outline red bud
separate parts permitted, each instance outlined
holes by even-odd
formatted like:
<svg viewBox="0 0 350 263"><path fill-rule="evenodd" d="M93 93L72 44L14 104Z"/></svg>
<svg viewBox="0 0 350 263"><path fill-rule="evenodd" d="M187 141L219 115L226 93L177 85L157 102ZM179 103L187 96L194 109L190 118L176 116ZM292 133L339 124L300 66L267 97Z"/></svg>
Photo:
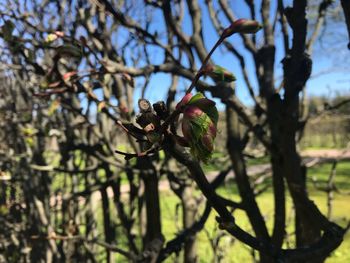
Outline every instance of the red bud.
<svg viewBox="0 0 350 263"><path fill-rule="evenodd" d="M181 106L185 105L189 102L192 97L192 95L193 94L190 93L186 94L178 104L177 103L176 109L180 108Z"/></svg>
<svg viewBox="0 0 350 263"><path fill-rule="evenodd" d="M215 136L214 138L211 136L207 134L203 136L201 140L203 145L206 147L209 152L212 152L214 150L214 146L213 143Z"/></svg>
<svg viewBox="0 0 350 263"><path fill-rule="evenodd" d="M239 33L248 34L255 33L261 29L262 27L258 22L254 20L243 19L239 19L235 21L229 26L229 27L224 30L223 35L225 38L230 36L235 33Z"/></svg>
<svg viewBox="0 0 350 263"><path fill-rule="evenodd" d="M189 120L187 119L183 119L182 126L182 132L184 137L187 141L191 141L192 139L191 128L191 124Z"/></svg>
<svg viewBox="0 0 350 263"><path fill-rule="evenodd" d="M184 114L184 118L186 118L193 119L198 117L203 114L203 112L199 107L193 106L190 106L186 107L186 108L183 113Z"/></svg>

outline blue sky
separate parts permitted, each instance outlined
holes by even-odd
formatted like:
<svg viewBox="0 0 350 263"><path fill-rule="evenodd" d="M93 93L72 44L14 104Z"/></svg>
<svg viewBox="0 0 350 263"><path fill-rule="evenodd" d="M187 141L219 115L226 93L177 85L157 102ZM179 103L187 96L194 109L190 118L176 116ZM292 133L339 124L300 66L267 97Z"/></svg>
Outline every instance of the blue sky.
<svg viewBox="0 0 350 263"><path fill-rule="evenodd" d="M329 22L325 30L321 31L321 41L316 42L312 58L313 60L313 73L311 79L307 82L307 86L306 90L308 95L322 95L328 97L338 94L350 94L350 79L349 75L350 67L350 51L346 48L348 40L345 23L333 23ZM250 105L252 102L245 86L238 61L233 55L224 52L224 48L218 48L212 57L214 63L224 67L235 74L237 78L236 85L236 94L244 104ZM158 73L151 76L151 80L146 93L146 98L153 102L166 99L166 95L170 84L170 74ZM218 36L208 16L208 12L203 0L199 0L202 12L203 32L205 43L207 50L211 48L217 40ZM245 51L241 40L239 36L233 36L228 40L246 57L246 63L251 79L256 92L258 88L257 82L255 77L253 61L250 54ZM150 29L153 32L157 31L162 40L165 44L166 39L166 35L163 16L160 10L156 10L152 15L153 22ZM281 38L280 34L276 34L276 61L275 65L276 73L276 83L280 83L282 74L282 66L280 62L284 56ZM229 1L234 11L237 18L246 18L248 14L247 6L242 1ZM153 46L147 46L153 64L159 64L163 63L164 55L163 51ZM126 29L119 29L112 37L113 42L118 45L124 40L128 39ZM190 36L192 29L191 19L186 11L182 27L185 33ZM178 91L183 91L188 87L189 82L180 78ZM144 16L145 10L141 4L139 12L133 19L137 20ZM139 84L134 95L135 103L141 95L141 88ZM261 21L259 14L259 7L261 0L255 1L257 13L257 20ZM229 23L221 13L219 16L224 26L228 26ZM263 43L262 32L258 32L257 37L258 43ZM126 62L131 65L131 52L135 51L131 47ZM272 1L271 13L274 14L276 1ZM215 9L219 10L218 2L213 0ZM179 92L178 99L184 94ZM80 29L78 34L83 34ZM200 67L199 61L196 68ZM284 1L286 4L291 1ZM112 17L106 20L111 21ZM309 16L313 16L310 11ZM140 80L135 81L140 84ZM141 67L146 64L140 64ZM342 12L338 15L342 16Z"/></svg>
<svg viewBox="0 0 350 263"><path fill-rule="evenodd" d="M313 60L313 70L312 76L307 83L307 95L321 95L329 97L340 93L345 94L350 94L350 79L349 74L350 66L345 62L350 61L350 51L346 49L347 43L347 37L345 23L337 23L333 25L328 23L326 29L321 32L322 38L322 42L317 42L315 46L312 58ZM237 96L247 105L251 104L251 100L244 83L237 59L228 53L225 53L223 48L218 48L212 57L215 63L226 68L235 74L237 78L236 85ZM165 99L168 88L170 84L170 75L161 73L153 75L145 97L153 101ZM218 37L208 17L207 9L201 2L203 29L205 43L208 50L214 45ZM250 55L245 52L239 36L233 36L228 40L245 55L248 71L251 71L252 82L256 90L258 88L254 73L254 69L253 62ZM280 62L284 55L280 34L276 34L276 83L281 82L282 66ZM242 18L246 17L247 13L246 7L242 1L229 1L232 5L237 17ZM151 29L160 32L164 30L163 20L161 14L157 13L153 16L156 22ZM186 14L183 23L183 29L186 34L190 36L192 26L188 14ZM151 56L154 61L161 63L163 58L163 53L154 48L151 48ZM179 81L179 90L184 90L188 85L188 81ZM257 39L262 41L262 33L257 33ZM224 25L229 25L222 15L221 17ZM275 1L272 1L271 9L275 10ZM135 93L135 98L139 97L140 93ZM261 1L256 1L257 6ZM214 2L216 8L219 6ZM257 19L261 21L259 15ZM201 66L198 62L197 67Z"/></svg>

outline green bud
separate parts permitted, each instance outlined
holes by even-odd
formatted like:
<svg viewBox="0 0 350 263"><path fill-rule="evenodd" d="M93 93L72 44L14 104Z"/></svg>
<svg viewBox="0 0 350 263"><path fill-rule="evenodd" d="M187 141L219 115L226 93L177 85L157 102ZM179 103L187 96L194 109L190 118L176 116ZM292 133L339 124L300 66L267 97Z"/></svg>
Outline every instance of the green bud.
<svg viewBox="0 0 350 263"><path fill-rule="evenodd" d="M183 115L182 130L184 139L188 144L191 149L191 154L199 160L206 162L210 159L214 148L214 142L216 135L216 128L218 120L218 113L214 102L208 99L201 93L197 93L197 94L193 96L187 94L184 98L179 104L180 106L184 106Z"/></svg>
<svg viewBox="0 0 350 263"><path fill-rule="evenodd" d="M236 80L236 77L230 72L224 68L220 66L216 65L215 66L211 65L207 65L202 71L203 75L209 76L213 78L214 80L218 82L221 81L227 82L231 82Z"/></svg>

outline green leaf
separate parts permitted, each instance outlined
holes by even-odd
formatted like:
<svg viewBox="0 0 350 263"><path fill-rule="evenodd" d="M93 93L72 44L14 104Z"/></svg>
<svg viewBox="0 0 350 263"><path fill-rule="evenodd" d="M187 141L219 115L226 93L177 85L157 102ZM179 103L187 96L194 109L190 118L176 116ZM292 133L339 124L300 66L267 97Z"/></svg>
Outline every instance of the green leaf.
<svg viewBox="0 0 350 263"><path fill-rule="evenodd" d="M201 99L203 99L206 97L200 92L196 94L189 100L188 105L194 104L196 102Z"/></svg>
<svg viewBox="0 0 350 263"><path fill-rule="evenodd" d="M210 117L206 114L202 114L201 116L193 120L191 120L191 124L193 133L193 137L197 140L198 140L207 132L212 121L211 121Z"/></svg>
<svg viewBox="0 0 350 263"><path fill-rule="evenodd" d="M206 74L208 75L214 79L214 80L218 82L221 81L228 82L232 82L236 80L236 78L233 73L230 72L226 69L220 66L216 65L215 65L211 71Z"/></svg>
<svg viewBox="0 0 350 263"><path fill-rule="evenodd" d="M216 106L212 107L205 111L207 115L208 115L215 125L215 126L217 125L219 116L217 108L215 107Z"/></svg>
<svg viewBox="0 0 350 263"><path fill-rule="evenodd" d="M193 105L198 107L206 113L214 123L216 125L218 121L218 113L217 109L215 105L215 102L208 99L201 93L197 93L192 97L188 103L188 105Z"/></svg>

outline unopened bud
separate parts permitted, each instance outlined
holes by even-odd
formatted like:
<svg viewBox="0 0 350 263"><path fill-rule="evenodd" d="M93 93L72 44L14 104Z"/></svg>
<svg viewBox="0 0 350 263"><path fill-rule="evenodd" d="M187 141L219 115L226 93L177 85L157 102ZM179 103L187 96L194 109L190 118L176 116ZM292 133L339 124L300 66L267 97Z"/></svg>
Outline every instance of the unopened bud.
<svg viewBox="0 0 350 263"><path fill-rule="evenodd" d="M180 102L176 105L176 109L178 109L182 106L187 104L191 99L192 98L192 94L190 93L189 93L185 95Z"/></svg>
<svg viewBox="0 0 350 263"><path fill-rule="evenodd" d="M235 33L251 34L255 33L261 29L262 27L260 23L254 20L244 19L239 19L234 22L227 28L224 30L223 35L225 38L230 36Z"/></svg>
<svg viewBox="0 0 350 263"><path fill-rule="evenodd" d="M208 76L212 77L215 81L218 81L231 82L236 80L236 77L230 72L224 68L220 66L216 65L208 65L202 70L202 74Z"/></svg>
<svg viewBox="0 0 350 263"><path fill-rule="evenodd" d="M218 119L218 113L214 102L208 99L207 99L203 94L199 93L193 96L189 94L187 94L178 105L178 107L184 107L182 111L183 113L182 132L185 140L188 144L191 149L191 153L199 160L206 162L210 159L212 153L214 148L214 142L216 135L216 127Z"/></svg>
<svg viewBox="0 0 350 263"><path fill-rule="evenodd" d="M199 107L193 106L190 106L186 107L186 108L183 113L185 118L192 119L196 118L202 115L203 113L203 112Z"/></svg>

